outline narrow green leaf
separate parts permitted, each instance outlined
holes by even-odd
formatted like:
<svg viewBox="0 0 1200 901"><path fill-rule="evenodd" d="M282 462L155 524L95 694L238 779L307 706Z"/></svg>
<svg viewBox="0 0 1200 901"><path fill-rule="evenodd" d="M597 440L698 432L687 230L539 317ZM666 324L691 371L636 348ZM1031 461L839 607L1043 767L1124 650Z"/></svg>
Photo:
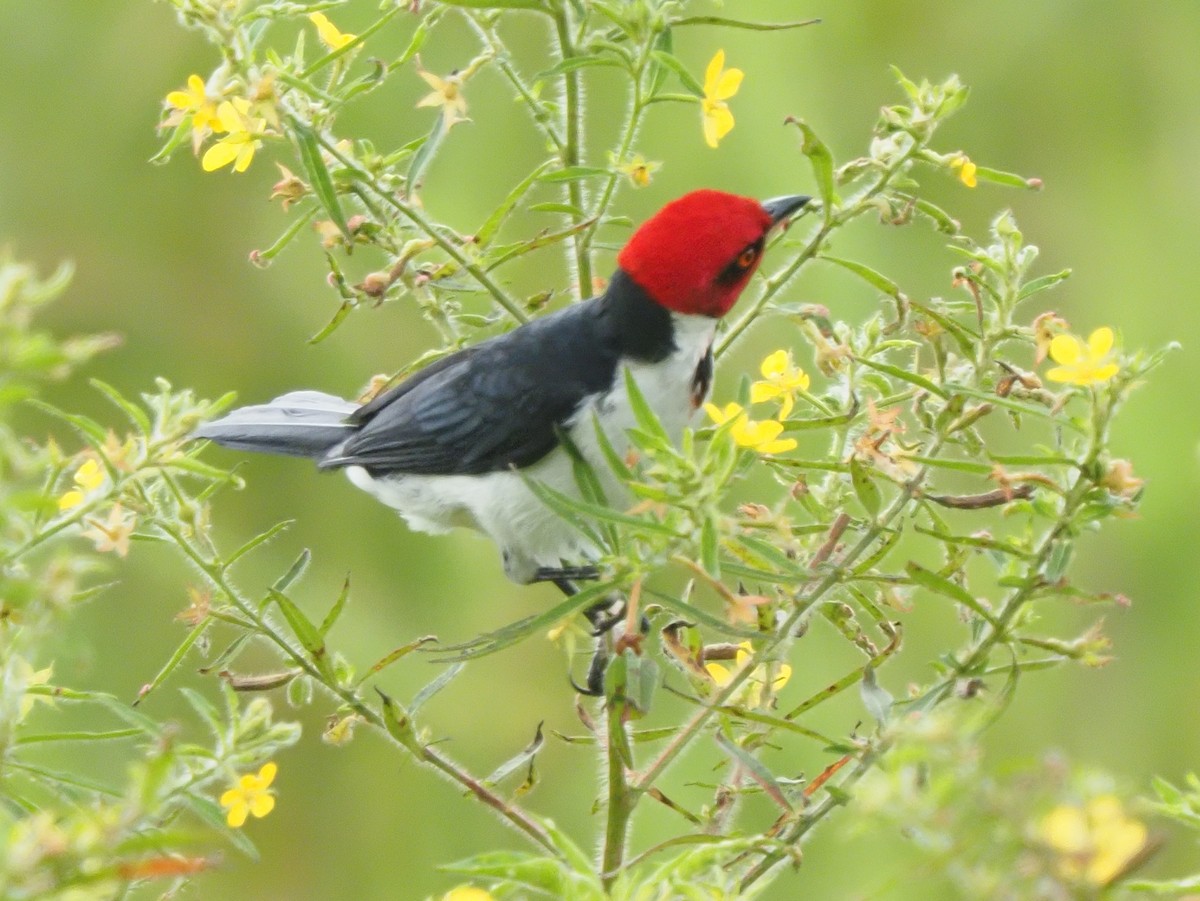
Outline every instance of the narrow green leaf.
<svg viewBox="0 0 1200 901"><path fill-rule="evenodd" d="M1017 174L977 165L976 174L979 179L1007 186L1025 189L1038 190L1042 184L1036 179L1028 179Z"/></svg>
<svg viewBox="0 0 1200 901"><path fill-rule="evenodd" d="M628 366L624 368L624 379L626 390L635 419L640 429L644 432L670 445L670 437L657 416L649 405L636 381L632 371Z"/></svg>
<svg viewBox="0 0 1200 901"><path fill-rule="evenodd" d="M307 344L314 345L319 343L333 333L355 306L350 300L344 300L329 322L321 329L309 338Z"/></svg>
<svg viewBox="0 0 1200 901"><path fill-rule="evenodd" d="M476 245L481 248L488 246L504 222L529 189L554 161L548 160L540 164L514 187L476 232L474 236Z"/></svg>
<svg viewBox="0 0 1200 901"><path fill-rule="evenodd" d="M128 728L119 730L101 731L83 731L31 734L22 734L15 741L16 745L26 745L65 742L91 742L117 740L145 735L142 729Z"/></svg>
<svg viewBox="0 0 1200 901"><path fill-rule="evenodd" d="M121 395L119 391L110 385L98 379L91 378L89 384L102 393L123 412L144 436L149 436L152 431L152 426L149 418L143 409Z"/></svg>
<svg viewBox="0 0 1200 901"><path fill-rule="evenodd" d="M335 624L343 611L349 596L350 588L350 576L346 575L343 586L333 605L319 627L319 633L323 638L327 636L329 632Z"/></svg>
<svg viewBox="0 0 1200 901"><path fill-rule="evenodd" d="M223 563L223 569L228 569L238 560L254 549L266 543L291 526L294 521L286 520L275 524L270 528L251 539L231 554Z"/></svg>
<svg viewBox="0 0 1200 901"><path fill-rule="evenodd" d="M544 202L531 205L528 209L531 211L556 213L568 215L577 218L581 218L586 215L583 210L569 204L558 202Z"/></svg>
<svg viewBox="0 0 1200 901"><path fill-rule="evenodd" d="M1070 277L1072 273L1072 269L1065 269L1058 272L1033 279L1023 285L1018 295L1018 302L1032 295L1052 287Z"/></svg>
<svg viewBox="0 0 1200 901"><path fill-rule="evenodd" d="M606 177L612 174L608 169L594 167L576 166L570 166L539 175L541 181L552 183L560 183L598 177Z"/></svg>
<svg viewBox="0 0 1200 901"><path fill-rule="evenodd" d="M368 669L359 680L358 685L365 683L368 679L382 671L404 657L426 645L437 641L436 636L428 635L414 640L394 649L386 654Z"/></svg>
<svg viewBox="0 0 1200 901"><path fill-rule="evenodd" d="M142 700L161 685L182 662L188 652L208 628L213 620L205 619L196 625L188 634L150 683L139 691L138 696L133 702L134 707L140 704Z"/></svg>
<svg viewBox="0 0 1200 901"><path fill-rule="evenodd" d="M486 777L481 781L486 786L494 786L513 773L531 763L544 743L543 723L539 723L534 736L530 743L518 753L498 766Z"/></svg>
<svg viewBox="0 0 1200 901"><path fill-rule="evenodd" d="M707 25L766 32L788 30L813 25L820 24L822 20L818 18L774 23L748 21L712 15L698 15L672 20L671 24L680 26Z"/></svg>
<svg viewBox="0 0 1200 901"><path fill-rule="evenodd" d="M439 112L427 137L416 150L410 163L406 178L406 194L410 196L419 190L423 184L423 175L428 166L432 161L443 139L448 131L446 116Z"/></svg>
<svg viewBox="0 0 1200 901"><path fill-rule="evenodd" d="M895 282L870 267L856 261L821 254L820 259L833 263L855 274L885 294L895 299L900 300L902 296L898 286Z"/></svg>
<svg viewBox="0 0 1200 901"><path fill-rule="evenodd" d="M627 68L621 60L610 56L574 56L561 60L549 68L536 74L537 80L548 80L567 73L590 67L613 67L623 69Z"/></svg>
<svg viewBox="0 0 1200 901"><path fill-rule="evenodd" d="M414 714L431 698L448 685L465 667L465 663L457 662L449 665L436 677L420 689L414 696L410 706L410 712Z"/></svg>
<svg viewBox="0 0 1200 901"><path fill-rule="evenodd" d="M649 75L646 96L653 96L663 87L672 70L651 56L649 63ZM673 32L670 26L663 28L655 38L652 51L669 55L673 55Z"/></svg>
<svg viewBox="0 0 1200 901"><path fill-rule="evenodd" d="M548 12L543 0L439 0L443 5L460 7L472 9L503 9L526 10L542 12Z"/></svg>
<svg viewBox="0 0 1200 901"><path fill-rule="evenodd" d="M719 530L714 517L710 516L703 521L701 532L701 562L706 572L715 579L720 579L720 547Z"/></svg>
<svg viewBox="0 0 1200 901"><path fill-rule="evenodd" d="M678 77L684 89L697 98L703 98L704 90L700 82L690 73L686 67L674 54L662 49L654 49L650 55L652 60L662 66L674 72Z"/></svg>
<svg viewBox="0 0 1200 901"><path fill-rule="evenodd" d="M849 463L852 486L859 501L871 516L877 516L882 504L882 495L871 474L869 467L856 457L852 457Z"/></svg>
<svg viewBox="0 0 1200 901"><path fill-rule="evenodd" d="M277 605L295 636L325 676L332 677L333 673L322 636L316 627L297 605L286 595L274 589L270 589L269 593L271 598Z"/></svg>
<svg viewBox="0 0 1200 901"><path fill-rule="evenodd" d="M292 131L302 164L308 176L310 186L314 195L326 213L345 237L350 238L349 230L329 172L322 155L316 134L309 126L295 119L290 119L289 124Z"/></svg>
<svg viewBox="0 0 1200 901"><path fill-rule="evenodd" d="M872 665L868 664L864 667L860 687L861 697L869 713L882 728L889 721L894 700L891 694L878 685L875 675L875 671Z"/></svg>
<svg viewBox="0 0 1200 901"><path fill-rule="evenodd" d="M991 624L995 625L993 614L973 595L960 585L918 564L914 561L909 561L904 568L915 583L933 592L949 598L963 605Z"/></svg>
<svg viewBox="0 0 1200 901"><path fill-rule="evenodd" d="M790 116L786 121L790 124L794 124L801 132L803 137L801 151L808 158L814 173L823 205L823 213L826 222L831 221L833 213L840 201L836 193L834 185L833 157L828 148L805 121Z"/></svg>
<svg viewBox="0 0 1200 901"><path fill-rule="evenodd" d="M305 547L286 572L279 577L271 586L270 591L274 593L283 593L303 575L311 560L311 552Z"/></svg>
<svg viewBox="0 0 1200 901"><path fill-rule="evenodd" d="M767 796L788 813L793 813L793 808L774 776L761 761L735 741L731 740L722 732L718 731L714 737L718 746L732 757L759 785Z"/></svg>
<svg viewBox="0 0 1200 901"><path fill-rule="evenodd" d="M78 431L83 439L90 445L96 448L102 447L107 440L107 430L98 423L88 417L78 414L67 413L37 398L31 398L28 403L70 425Z"/></svg>
<svg viewBox="0 0 1200 901"><path fill-rule="evenodd" d="M854 357L855 361L901 380L920 387L941 398L945 399L950 396L945 389L924 377L892 365L861 357Z"/></svg>

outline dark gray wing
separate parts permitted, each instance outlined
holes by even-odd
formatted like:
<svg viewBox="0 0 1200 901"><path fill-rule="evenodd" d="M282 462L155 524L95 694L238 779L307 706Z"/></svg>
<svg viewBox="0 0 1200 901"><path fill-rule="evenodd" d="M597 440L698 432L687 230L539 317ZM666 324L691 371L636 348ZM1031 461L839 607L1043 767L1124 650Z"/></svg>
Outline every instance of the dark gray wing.
<svg viewBox="0 0 1200 901"><path fill-rule="evenodd" d="M567 421L587 396L610 389L619 351L604 334L592 302L573 306L444 359L356 411L348 421L358 429L335 453L320 463L325 468L361 465L376 475L398 473L435 475L484 473L528 466L546 456L557 444L556 428Z"/></svg>

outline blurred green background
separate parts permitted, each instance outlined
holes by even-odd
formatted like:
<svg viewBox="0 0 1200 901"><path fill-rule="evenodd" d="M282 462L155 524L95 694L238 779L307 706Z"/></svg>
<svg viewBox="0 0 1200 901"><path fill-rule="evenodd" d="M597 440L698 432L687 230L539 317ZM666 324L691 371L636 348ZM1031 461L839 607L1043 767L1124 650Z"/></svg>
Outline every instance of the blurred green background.
<svg viewBox="0 0 1200 901"><path fill-rule="evenodd" d="M963 149L979 163L1045 179L1041 194L963 185L929 172L930 193L980 238L995 211L1011 206L1029 242L1043 246L1042 272L1073 266L1075 276L1046 298L1080 333L1111 323L1129 347L1184 346L1132 400L1115 429L1115 452L1131 458L1149 486L1140 514L1082 542L1076 569L1085 585L1128 594L1134 604L1106 616L1118 659L1100 671L1069 667L1029 677L1008 715L986 736L991 761L1036 759L1049 748L1114 771L1129 787L1144 788L1153 772L1174 778L1200 765L1200 672L1194 647L1200 634L1196 403L1198 308L1194 274L1200 194L1200 4L1018 0L1002 3L739 0L724 12L760 19L820 16L821 26L777 35L692 28L677 35L676 50L697 74L719 46L747 78L732 106L738 125L715 152L704 146L695 108L660 107L635 147L665 165L648 189L622 195L617 210L638 220L688 188L712 186L762 197L815 189L785 114L804 116L843 160L861 153L880 105L898 99L889 63L915 77L960 74L973 98L942 132L941 149ZM125 342L88 371L128 392L150 389L157 375L212 397L235 387L248 402L305 386L353 395L372 373L395 370L434 340L430 328L405 303L357 313L324 344L306 344L337 307L315 236L305 235L265 271L246 262L250 249L268 247L288 221L266 197L277 176L268 147L245 175L203 172L184 147L167 166L150 166L162 98L194 72L207 76L217 56L197 35L181 30L167 4L113 0L0 2L0 244L47 270L67 258L78 267L74 285L49 316L59 333L117 331ZM285 518L297 523L242 572L242 584L256 592L307 546L315 561L298 597L313 610L325 608L350 572L355 590L334 642L361 667L418 634L460 640L543 608L554 592L508 585L489 546L467 534L438 539L409 533L394 515L344 483L294 461L254 458L241 470L250 488L220 497L215 516L231 544ZM257 865L233 853L197 896L267 899L419 898L457 882L433 866L518 841L490 815L366 735L340 750L319 741L326 707L301 710L307 737L279 760L279 808L248 828L264 857ZM57 651L56 680L133 697L183 636L175 615L196 575L155 548L139 547L119 572L124 581L77 616ZM473 666L428 709L429 724L451 753L484 773L526 743L537 725L577 733L561 652L534 640ZM455 129L429 176L424 200L431 212L469 233L542 150L495 74L484 71L469 86L472 123ZM807 847L804 870L781 878L768 897L864 897L904 868L905 844L893 836L847 839L835 819ZM893 229L861 222L836 247L891 274L915 297L949 292L950 258L930 228ZM530 805L582 836L594 829L592 763L586 751L550 741ZM427 87L404 72L340 127L391 148L428 130L433 111L412 108ZM825 303L847 320L864 317L876 301L857 284L821 272L790 285L788 300ZM820 637L800 644L794 691L814 690L844 653ZM451 26L435 34L422 55L429 70L443 72L467 63L476 48ZM616 80L599 78L588 103L598 151L608 146L607 122L624 108ZM918 677L938 635L922 635L881 679L897 695ZM567 278L553 250L509 275L529 295ZM779 342L779 331L761 328L727 362L718 389ZM79 379L51 399L116 423L117 416ZM403 697L434 674L422 660L398 668L383 684ZM540 68L544 37L535 19L520 19L508 33ZM347 32L372 20L375 0L353 0L330 15ZM1157 867L1200 864L1186 839L1167 849ZM402 48L413 22L401 15L381 46ZM150 713L167 717L178 709L169 689L150 701ZM1080 628L1093 612L1057 608L1047 615ZM833 720L844 732L861 713L851 697ZM36 437L55 427L31 413L26 424ZM670 822L652 813L640 837ZM673 784L707 775L701 761ZM794 764L812 775L823 763L815 757ZM934 897L927 882L902 897Z"/></svg>

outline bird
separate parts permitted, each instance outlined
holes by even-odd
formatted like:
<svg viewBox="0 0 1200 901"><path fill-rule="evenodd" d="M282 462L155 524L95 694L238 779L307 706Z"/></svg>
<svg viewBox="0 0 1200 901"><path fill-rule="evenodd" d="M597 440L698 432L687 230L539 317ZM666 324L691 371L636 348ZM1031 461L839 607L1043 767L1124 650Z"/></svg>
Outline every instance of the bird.
<svg viewBox="0 0 1200 901"><path fill-rule="evenodd" d="M768 234L811 201L807 195L787 195L764 201L712 189L698 189L672 200L638 228L617 255L617 268L603 292L443 357L361 405L314 389L293 391L262 404L243 407L197 428L193 434L231 449L312 458L320 470L343 470L353 484L398 512L412 530L438 534L463 525L483 533L498 546L506 575L519 585L549 580L570 595L575 580L592 577L597 550L538 498L529 480L578 497L571 453L576 451L593 466L610 501L623 491L606 460L597 428L619 454L631 448L626 432L636 424L625 378L631 378L668 433L677 440L709 393L713 374L713 344L719 320L732 308L761 262Z"/></svg>

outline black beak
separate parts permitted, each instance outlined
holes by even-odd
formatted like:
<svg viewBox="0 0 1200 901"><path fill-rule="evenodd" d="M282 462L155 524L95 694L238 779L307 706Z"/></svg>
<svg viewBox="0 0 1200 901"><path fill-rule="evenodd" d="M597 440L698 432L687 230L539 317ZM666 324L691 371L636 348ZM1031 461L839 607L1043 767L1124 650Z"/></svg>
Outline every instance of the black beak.
<svg viewBox="0 0 1200 901"><path fill-rule="evenodd" d="M812 197L801 195L787 195L764 201L762 205L764 209L771 218L772 226L777 225L811 201Z"/></svg>

